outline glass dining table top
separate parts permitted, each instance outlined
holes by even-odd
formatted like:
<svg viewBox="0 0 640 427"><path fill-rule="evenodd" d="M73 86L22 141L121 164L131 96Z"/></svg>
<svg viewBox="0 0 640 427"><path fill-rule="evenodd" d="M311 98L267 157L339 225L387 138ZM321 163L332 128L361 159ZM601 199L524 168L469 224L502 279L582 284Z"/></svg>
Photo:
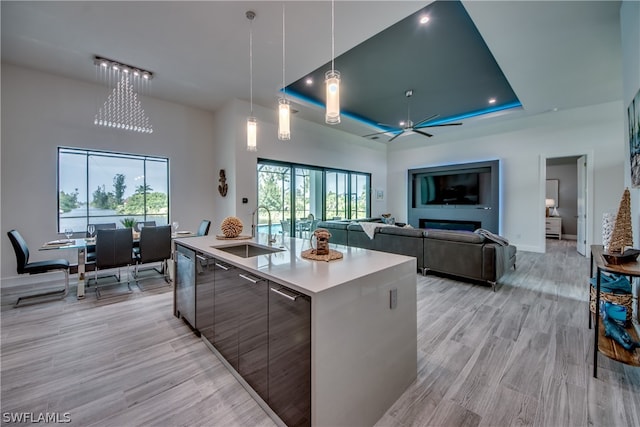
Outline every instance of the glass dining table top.
<svg viewBox="0 0 640 427"><path fill-rule="evenodd" d="M44 243L40 249L41 250L64 249L82 248L91 245L95 244L95 238L92 239L88 238L76 238L74 239L62 239L54 240Z"/></svg>
<svg viewBox="0 0 640 427"><path fill-rule="evenodd" d="M44 243L40 248L40 250L67 249L71 249L84 248L95 245L96 239L95 237L93 238L83 238L61 239L54 240ZM196 234L190 231L184 231L172 234L172 238L194 237ZM134 239L134 244L139 243L139 236Z"/></svg>

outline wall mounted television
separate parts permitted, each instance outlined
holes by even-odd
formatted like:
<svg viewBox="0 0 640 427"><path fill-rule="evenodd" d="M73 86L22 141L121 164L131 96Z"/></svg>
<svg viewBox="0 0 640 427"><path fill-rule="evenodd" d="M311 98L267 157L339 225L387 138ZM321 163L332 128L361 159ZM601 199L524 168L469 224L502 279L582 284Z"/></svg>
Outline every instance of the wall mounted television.
<svg viewBox="0 0 640 427"><path fill-rule="evenodd" d="M419 187L419 196L420 204L425 205L476 205L480 203L479 180L480 182L479 173L475 172L470 172L466 173L431 173L419 174L416 176Z"/></svg>

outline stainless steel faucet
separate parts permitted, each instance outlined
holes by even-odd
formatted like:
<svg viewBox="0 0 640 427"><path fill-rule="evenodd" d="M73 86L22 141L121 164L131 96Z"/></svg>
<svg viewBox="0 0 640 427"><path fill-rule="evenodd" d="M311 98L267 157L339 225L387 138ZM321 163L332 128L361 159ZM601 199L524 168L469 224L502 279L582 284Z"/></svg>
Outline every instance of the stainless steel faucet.
<svg viewBox="0 0 640 427"><path fill-rule="evenodd" d="M266 210L268 214L268 244L270 245L276 241L275 237L272 237L272 223L271 212L267 207L263 205L259 205L252 213L251 236L255 238L256 234L256 230L257 222L255 219L256 214L261 208Z"/></svg>

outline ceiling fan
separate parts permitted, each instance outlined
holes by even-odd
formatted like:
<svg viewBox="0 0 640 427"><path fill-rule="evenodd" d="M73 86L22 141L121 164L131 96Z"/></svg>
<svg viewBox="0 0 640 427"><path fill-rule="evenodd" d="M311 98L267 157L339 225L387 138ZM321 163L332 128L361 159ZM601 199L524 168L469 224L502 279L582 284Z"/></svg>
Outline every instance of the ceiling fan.
<svg viewBox="0 0 640 427"><path fill-rule="evenodd" d="M410 102L409 100L413 94L413 90L406 90L405 95L407 98L407 120L400 123L401 128L396 128L395 126L379 123L382 126L388 127L391 129L362 136L364 137L370 137L381 134L396 133L387 141L390 142L407 132L413 132L428 137L434 136L423 129L431 127L454 126L462 125L462 123L452 123L434 124L430 125L427 123L439 116L439 114L432 115L416 123L413 123L410 118Z"/></svg>

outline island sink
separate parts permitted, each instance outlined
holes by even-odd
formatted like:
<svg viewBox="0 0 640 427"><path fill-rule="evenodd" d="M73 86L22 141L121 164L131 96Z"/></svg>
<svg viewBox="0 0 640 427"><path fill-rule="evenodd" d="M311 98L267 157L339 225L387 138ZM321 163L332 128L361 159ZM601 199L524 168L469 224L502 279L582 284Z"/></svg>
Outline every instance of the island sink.
<svg viewBox="0 0 640 427"><path fill-rule="evenodd" d="M244 258L248 258L256 256L274 253L283 251L280 249L264 246L244 243L236 245L221 247L216 247L216 249L229 253L236 256Z"/></svg>

